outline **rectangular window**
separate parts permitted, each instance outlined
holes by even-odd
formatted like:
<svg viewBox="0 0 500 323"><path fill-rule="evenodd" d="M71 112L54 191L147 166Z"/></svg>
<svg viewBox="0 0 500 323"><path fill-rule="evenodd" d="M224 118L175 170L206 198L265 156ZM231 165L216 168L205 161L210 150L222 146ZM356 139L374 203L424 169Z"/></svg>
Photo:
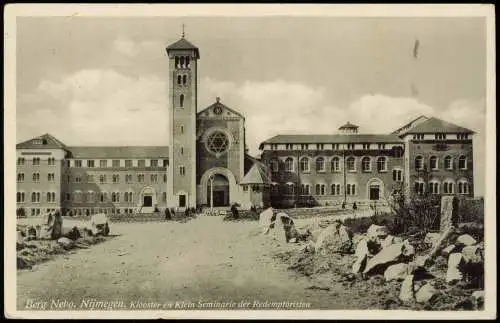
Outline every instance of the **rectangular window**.
<svg viewBox="0 0 500 323"><path fill-rule="evenodd" d="M75 167L80 168L82 167L82 160L75 160Z"/></svg>
<svg viewBox="0 0 500 323"><path fill-rule="evenodd" d="M317 149L320 150L324 150L324 144L317 144Z"/></svg>
<svg viewBox="0 0 500 323"><path fill-rule="evenodd" d="M112 160L112 167L116 168L119 167L120 167L120 160Z"/></svg>
<svg viewBox="0 0 500 323"><path fill-rule="evenodd" d="M24 182L24 173L18 173L17 176L17 181L20 182Z"/></svg>
<svg viewBox="0 0 500 323"><path fill-rule="evenodd" d="M125 160L125 167L129 167L129 168L133 167L133 165L132 160Z"/></svg>
<svg viewBox="0 0 500 323"><path fill-rule="evenodd" d="M350 150L354 150L354 144L347 144L347 149Z"/></svg>
<svg viewBox="0 0 500 323"><path fill-rule="evenodd" d="M138 160L138 167L140 167L144 168L145 166L145 160Z"/></svg>
<svg viewBox="0 0 500 323"><path fill-rule="evenodd" d="M184 176L186 172L185 166L181 166L179 167L180 175Z"/></svg>
<svg viewBox="0 0 500 323"><path fill-rule="evenodd" d="M107 166L107 162L109 161L105 160L100 160L100 167L102 168L106 168Z"/></svg>
<svg viewBox="0 0 500 323"><path fill-rule="evenodd" d="M95 167L94 160L87 160L87 166L88 168L92 168Z"/></svg>
<svg viewBox="0 0 500 323"><path fill-rule="evenodd" d="M152 183L156 183L158 182L158 178L157 174L152 174L150 175L151 181Z"/></svg>
<svg viewBox="0 0 500 323"><path fill-rule="evenodd" d="M167 167L168 165L168 161L169 160L165 159L163 161L163 167Z"/></svg>
<svg viewBox="0 0 500 323"><path fill-rule="evenodd" d="M363 144L363 150L369 150L370 148L370 144Z"/></svg>
<svg viewBox="0 0 500 323"><path fill-rule="evenodd" d="M156 159L152 159L150 162L151 165L149 166L154 167L158 167L158 160Z"/></svg>
<svg viewBox="0 0 500 323"><path fill-rule="evenodd" d="M144 174L138 174L137 179L138 177L138 182L141 183L145 182L144 181Z"/></svg>
<svg viewBox="0 0 500 323"><path fill-rule="evenodd" d="M286 144L286 150L292 150L293 148L293 144Z"/></svg>
<svg viewBox="0 0 500 323"><path fill-rule="evenodd" d="M339 150L339 144L332 144L333 151L334 150Z"/></svg>

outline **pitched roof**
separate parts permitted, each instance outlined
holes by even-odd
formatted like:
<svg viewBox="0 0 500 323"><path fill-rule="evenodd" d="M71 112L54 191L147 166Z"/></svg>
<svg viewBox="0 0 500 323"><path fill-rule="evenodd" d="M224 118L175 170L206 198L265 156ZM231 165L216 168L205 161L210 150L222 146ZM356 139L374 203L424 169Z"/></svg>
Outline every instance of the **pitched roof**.
<svg viewBox="0 0 500 323"><path fill-rule="evenodd" d="M402 134L406 132L407 132L407 130L429 119L429 118L424 115L420 115L420 116L414 119L392 132L392 134Z"/></svg>
<svg viewBox="0 0 500 323"><path fill-rule="evenodd" d="M348 121L347 123L338 128L338 129L351 128L359 128L359 126L352 124Z"/></svg>
<svg viewBox="0 0 500 323"><path fill-rule="evenodd" d="M277 135L261 143L260 148L264 144L272 143L275 144L284 144L288 143L293 144L310 143L383 143L402 143L403 141L397 135L389 134L352 134L348 135L340 134L316 134L306 135L302 134L300 135Z"/></svg>
<svg viewBox="0 0 500 323"><path fill-rule="evenodd" d="M194 50L196 55L196 58L199 58L199 49L183 37L177 41L173 43L166 48L168 54L171 50Z"/></svg>
<svg viewBox="0 0 500 323"><path fill-rule="evenodd" d="M240 184L270 184L271 182L264 169L261 163L257 162L253 164L253 165L241 181Z"/></svg>
<svg viewBox="0 0 500 323"><path fill-rule="evenodd" d="M87 147L68 147L72 158L95 158L99 159L112 158L168 158L168 146L94 146L89 146Z"/></svg>
<svg viewBox="0 0 500 323"><path fill-rule="evenodd" d="M197 115L201 115L204 111L211 109L217 106L219 106L224 109L226 109L231 112L239 116L244 119L245 119L243 115L237 111L228 107L220 102L218 98L217 101L209 106L198 112Z"/></svg>
<svg viewBox="0 0 500 323"><path fill-rule="evenodd" d="M474 133L472 130L465 128L443 120L433 117L432 117L427 120L417 125L405 132L406 134L419 133L470 133L470 134Z"/></svg>
<svg viewBox="0 0 500 323"><path fill-rule="evenodd" d="M61 142L50 134L47 133L42 135L28 140L17 144L16 147L18 149L67 149L67 147Z"/></svg>

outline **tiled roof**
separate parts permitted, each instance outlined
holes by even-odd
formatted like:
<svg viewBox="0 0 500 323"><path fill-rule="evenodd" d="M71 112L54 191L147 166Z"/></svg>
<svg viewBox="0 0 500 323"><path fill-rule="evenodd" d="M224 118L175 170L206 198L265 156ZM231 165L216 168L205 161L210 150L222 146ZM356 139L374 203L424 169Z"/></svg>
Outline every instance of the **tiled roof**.
<svg viewBox="0 0 500 323"><path fill-rule="evenodd" d="M420 116L412 120L406 124L392 132L392 134L401 134L408 131L408 130L425 121L429 119L429 118L424 115L420 115Z"/></svg>
<svg viewBox="0 0 500 323"><path fill-rule="evenodd" d="M267 144L271 143L276 144L284 144L288 143L293 144L297 144L306 143L310 144L319 143L362 143L402 143L403 141L397 135L387 134L353 134L349 135L339 134L313 134L309 135L277 135L261 143L261 148L263 144Z"/></svg>
<svg viewBox="0 0 500 323"><path fill-rule="evenodd" d="M93 147L68 147L71 158L96 158L98 159L113 158L168 158L168 146L121 146L123 147L95 146Z"/></svg>
<svg viewBox="0 0 500 323"><path fill-rule="evenodd" d="M359 128L359 126L352 124L348 121L347 123L340 127L339 128L339 129L350 128Z"/></svg>
<svg viewBox="0 0 500 323"><path fill-rule="evenodd" d="M167 47L167 53L171 50L194 50L196 54L196 58L199 58L199 49L191 43L184 38L182 38Z"/></svg>
<svg viewBox="0 0 500 323"><path fill-rule="evenodd" d="M65 145L57 139L51 135L47 133L20 143L16 145L16 149L68 149Z"/></svg>
<svg viewBox="0 0 500 323"><path fill-rule="evenodd" d="M262 166L262 164L258 162L255 162L248 172L244 177L240 183L241 184L270 184L271 182Z"/></svg>
<svg viewBox="0 0 500 323"><path fill-rule="evenodd" d="M406 134L419 133L474 133L472 130L462 127L440 119L432 117L427 120L417 125L405 132Z"/></svg>

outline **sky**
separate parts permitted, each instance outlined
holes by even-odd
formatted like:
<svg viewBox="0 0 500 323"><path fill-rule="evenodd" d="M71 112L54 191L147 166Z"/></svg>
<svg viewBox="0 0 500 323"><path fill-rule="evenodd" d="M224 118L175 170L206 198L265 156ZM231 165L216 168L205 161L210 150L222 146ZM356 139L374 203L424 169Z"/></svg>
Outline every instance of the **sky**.
<svg viewBox="0 0 500 323"><path fill-rule="evenodd" d="M186 38L200 49L198 111L202 110L220 97L221 102L245 115L247 142L251 154L257 155L259 143L277 134L300 133L334 134L339 126L349 121L358 125L362 133L389 133L419 115L435 116L475 131L474 147L476 194L484 194L486 91L486 31L484 18L358 18L335 17L17 17L16 94L16 141L20 142L45 133L50 133L67 145L168 145L168 60L164 48L181 37L181 24L185 24ZM417 39L419 44L415 56L414 49Z"/></svg>

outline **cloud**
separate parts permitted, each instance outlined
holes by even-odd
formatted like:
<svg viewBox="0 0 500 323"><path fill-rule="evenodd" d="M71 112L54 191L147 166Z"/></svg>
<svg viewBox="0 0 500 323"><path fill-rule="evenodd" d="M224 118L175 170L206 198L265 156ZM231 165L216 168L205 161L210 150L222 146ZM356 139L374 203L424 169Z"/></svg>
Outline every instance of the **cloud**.
<svg viewBox="0 0 500 323"><path fill-rule="evenodd" d="M251 155L259 154L258 145L268 138L278 134L317 133L323 134L336 133L339 126L349 121L358 125L362 133L389 133L419 115L434 116L471 129L477 132L474 147L476 175L476 187L484 184L485 100L472 101L460 99L441 110L421 102L414 98L392 97L380 94L362 96L343 107L337 105L329 99L325 88L315 88L301 83L278 80L265 82L247 81L239 83L203 78L200 82L198 111L214 102L219 96L224 104L242 113L246 119L246 139ZM57 81L43 80L35 92L20 96L18 112L18 136L26 139L47 132L72 145L166 145L168 141L168 90L166 80L151 74L140 76L126 75L112 69L85 69ZM121 46L123 51L130 49L125 41Z"/></svg>
<svg viewBox="0 0 500 323"><path fill-rule="evenodd" d="M47 132L61 136L61 140L69 144L80 145L165 145L168 141L168 110L166 88L164 81L154 76L134 77L124 75L112 70L104 70L91 69L80 71L56 82L44 80L39 85L34 94L21 98L20 116L22 121L18 123L18 133L34 136Z"/></svg>

